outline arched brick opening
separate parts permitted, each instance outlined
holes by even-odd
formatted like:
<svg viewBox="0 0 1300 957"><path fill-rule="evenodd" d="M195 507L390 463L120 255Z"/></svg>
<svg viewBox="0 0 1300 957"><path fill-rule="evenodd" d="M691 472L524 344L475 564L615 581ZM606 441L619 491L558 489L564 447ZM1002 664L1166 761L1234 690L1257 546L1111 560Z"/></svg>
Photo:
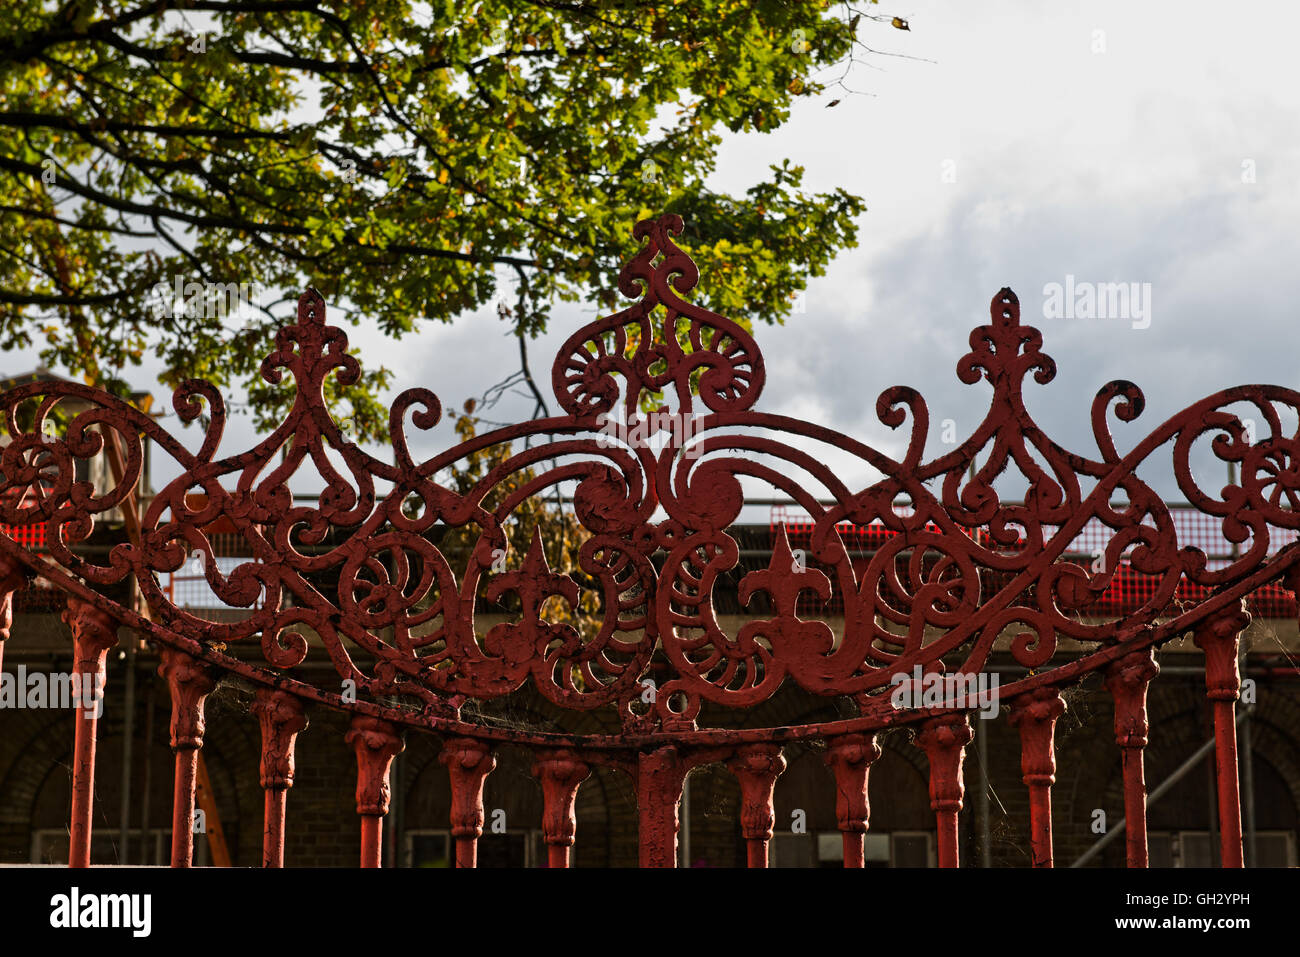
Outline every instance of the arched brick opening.
<svg viewBox="0 0 1300 957"><path fill-rule="evenodd" d="M1293 730L1300 707L1290 684L1275 685L1258 698L1251 722L1256 817L1258 830L1295 831L1300 817L1300 745ZM1148 794L1161 785L1212 736L1202 685L1197 681L1167 679L1153 683L1150 696L1151 731L1145 757ZM1212 795L1213 753L1193 768L1148 810L1148 831L1210 829L1217 826ZM1086 825L1095 809L1105 810L1108 829L1123 819L1123 788L1119 753L1111 741L1112 759L1091 765L1105 773L1092 775L1091 786L1079 788L1076 806ZM1104 866L1124 866L1124 841L1116 840L1096 860ZM1239 752L1239 762L1246 760L1244 752ZM1100 835L1091 834L1090 842Z"/></svg>

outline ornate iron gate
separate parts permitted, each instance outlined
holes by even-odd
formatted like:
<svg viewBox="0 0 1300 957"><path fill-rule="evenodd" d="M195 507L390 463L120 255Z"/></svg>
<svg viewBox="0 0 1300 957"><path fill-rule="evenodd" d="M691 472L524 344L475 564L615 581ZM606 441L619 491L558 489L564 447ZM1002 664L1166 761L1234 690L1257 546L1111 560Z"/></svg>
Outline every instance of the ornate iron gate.
<svg viewBox="0 0 1300 957"><path fill-rule="evenodd" d="M970 707L895 707L896 675L979 676L999 640L1030 673L999 690L1021 737L1035 866L1052 865L1053 736L1064 688L1097 671L1115 700L1115 735L1124 768L1129 866L1146 866L1143 754L1147 741L1146 693L1159 644L1190 631L1205 654L1206 689L1215 711L1223 863L1242 865L1234 709L1245 595L1273 581L1295 591L1299 545L1277 548L1277 530L1299 530L1297 436L1284 434L1280 411L1300 413L1300 392L1259 384L1222 391L1186 408L1121 455L1107 420L1134 421L1145 403L1136 384L1114 381L1097 392L1090 415L1099 458L1069 453L1041 433L1021 402L1025 375L1045 386L1056 370L1009 288L999 291L956 371L964 384L991 383L993 400L978 429L953 449L927 461L928 408L916 390L897 386L881 393L874 411L891 428L910 422L910 440L900 461L830 429L755 409L766 377L761 352L742 326L682 299L699 279L695 264L673 241L683 223L667 215L635 227L644 248L623 268L618 288L636 303L575 332L554 361L552 383L563 414L485 433L420 463L410 453L405 428L430 429L442 415L437 397L424 387L402 392L390 410L393 463L377 460L351 442L325 405L324 381L353 382L360 370L342 331L325 323L325 302L309 289L261 368L268 382L297 389L288 418L248 453L215 459L227 414L221 395L205 381L185 382L172 401L183 422L210 415L200 450L191 453L152 418L106 393L73 384L32 383L0 395L11 439L0 456L2 636L8 637L13 589L38 574L65 591L78 673L102 674L121 625L159 644L172 696L172 744L176 757L172 865L190 865L197 756L204 742L204 699L224 676L254 684L261 731L266 866L282 865L286 799L306 704L350 713L364 866L378 866L390 764L407 730L439 736L452 791L457 865L474 867L494 746L529 747L544 796L544 834L551 866L566 866L575 835L574 796L593 766L613 767L635 778L642 865L674 865L682 781L693 766L725 761L739 781L749 866L766 866L783 744L821 740L835 780L845 866L861 866L869 813L867 783L880 731L909 726L928 760L940 866L957 867L964 751L971 738ZM768 567L743 577L739 599L765 607L733 636L720 628L711 598L718 576L737 565L737 542L727 533L743 506L741 476L766 483L814 518L807 556L797 555L781 532ZM582 528L581 570L602 601L594 635L548 617L547 601L578 602L580 583L551 569L538 539L525 555L507 555L505 527L521 500L548 493L567 482ZM135 541L114 547L102 565L77 552L97 516L125 502L142 470L145 435L184 470L147 505ZM560 710L616 710L620 732L579 736L477 721L472 704L506 696L529 682ZM1211 568L1204 551L1181 545L1168 509L1137 468L1170 443L1179 489L1241 549L1225 567ZM850 717L811 725L739 729L703 726L701 707L746 709L770 698L783 683L848 703ZM88 866L97 726L87 697L74 744L71 865ZM249 610L244 621L210 622L173 603L162 580L195 552L210 588L225 604ZM781 435L846 449L885 476L859 492ZM1150 598L1130 614L1094 613L1123 560L1151 581ZM505 442L513 451L468 492L455 492L436 476L467 455ZM663 395L666 444L610 439L611 413L636 426L646 395ZM1201 436L1242 476L1215 494L1196 484L1188 456ZM75 463L105 450L125 449L117 484L104 495L76 477ZM1099 521L1112 532L1102 561L1092 567L1062 557L1084 524ZM207 532L218 520L241 535L254 556L230 569L216 563ZM848 522L889 532L867 563L852 561L840 530ZM517 595L519 618L476 633L475 601ZM341 684L313 686L294 671L314 646L330 656ZM308 462L326 481L313 505L295 503L287 480ZM469 560L456 569L435 542L448 527L470 534ZM1027 478L1023 504L1000 500L993 481L1011 465ZM45 434L55 405L73 399L89 404L58 437ZM843 635L806 610L835 595L844 603ZM99 593L134 577L148 615ZM507 476L553 463L496 504L484 504ZM1045 671L1061 636L1083 644L1085 654ZM1251 403L1267 431L1254 437L1229 405ZM20 544L24 528L46 523L47 555ZM828 489L835 504L822 506L811 485Z"/></svg>

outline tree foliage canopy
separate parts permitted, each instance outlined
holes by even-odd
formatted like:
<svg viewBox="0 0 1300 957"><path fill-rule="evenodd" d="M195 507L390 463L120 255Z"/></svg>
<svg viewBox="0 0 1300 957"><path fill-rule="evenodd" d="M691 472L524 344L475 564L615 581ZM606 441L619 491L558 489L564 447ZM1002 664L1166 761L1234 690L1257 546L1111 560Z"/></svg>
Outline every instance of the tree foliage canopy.
<svg viewBox="0 0 1300 957"><path fill-rule="evenodd" d="M770 131L786 121L792 105L840 81L862 47L858 30L890 19L840 3L697 0L588 2L584 0L130 0L123 2L8 0L0 9L0 346L41 346L45 361L110 385L148 352L163 358L169 385L191 376L247 385L264 418L276 413L273 391L256 388L255 370L284 307L308 283L397 339L417 329L421 320L447 321L505 295L509 320L524 339L542 329L555 302L593 295L613 307L615 271L633 248L632 223L655 212L680 212L688 222L683 242L710 278L698 294L701 304L746 323L784 320L797 293L854 239L862 200L846 192L811 193L801 188L802 169L784 162L742 195L720 193L708 184L725 131ZM253 283L270 294L238 317L161 306L178 277L186 283ZM387 373L377 368L349 392L358 436L375 437L386 422L376 400Z"/></svg>

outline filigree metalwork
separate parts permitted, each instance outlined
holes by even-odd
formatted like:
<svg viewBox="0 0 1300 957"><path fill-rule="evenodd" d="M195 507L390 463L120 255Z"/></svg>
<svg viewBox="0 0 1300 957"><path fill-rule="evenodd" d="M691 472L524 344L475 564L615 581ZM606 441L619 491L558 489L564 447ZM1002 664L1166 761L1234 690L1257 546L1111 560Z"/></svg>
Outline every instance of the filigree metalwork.
<svg viewBox="0 0 1300 957"><path fill-rule="evenodd" d="M259 682L342 707L334 688L308 688L295 675L314 635L375 717L455 731L465 702L509 695L528 682L562 709L617 708L627 741L694 732L703 702L742 709L767 700L787 680L812 693L855 701L859 716L840 723L845 733L925 716L898 714L883 693L898 672L980 672L1000 637L1030 676L1002 689L1003 699L1100 668L1191 628L1300 562L1295 545L1277 549L1271 529L1300 529L1297 435L1281 425L1300 414L1300 393L1276 386L1245 386L1218 392L1183 410L1121 454L1107 418L1130 424L1143 412L1143 393L1127 380L1104 386L1090 408L1096 458L1068 452L1039 429L1022 402L1025 377L1046 386L1056 370L1009 288L992 298L990 323L974 330L956 372L964 384L990 383L993 398L980 426L959 446L927 460L928 409L911 387L886 388L875 405L881 423L911 430L900 460L828 428L756 409L765 378L763 356L745 328L683 299L700 279L694 263L674 242L682 220L666 216L636 225L643 246L618 279L632 306L575 332L554 361L552 383L563 414L486 433L420 462L413 457L406 429L429 430L441 419L440 401L425 387L399 394L389 414L393 462L377 460L349 439L326 407L324 381L354 382L360 369L316 291L306 291L261 369L268 382L295 388L293 407L279 427L246 453L217 458L228 411L214 386L191 380L176 391L172 405L184 423L206 416L201 446L193 453L148 415L103 392L73 384L37 382L0 394L11 440L0 455L0 522L14 529L46 522L48 555L37 555L0 536L3 553L158 639ZM581 549L580 568L603 601L601 624L591 636L545 616L552 598L576 606L582 584L551 569L539 539L500 570L507 521L524 498L549 494L558 483L572 489L576 517L590 535ZM768 566L740 580L740 601L757 610L733 635L720 622L712 601L719 578L738 566L739 548L729 532L744 503L743 478L789 497L813 517L808 562L797 561L781 533ZM98 515L121 504L141 475L145 435L184 473L149 502L139 545L120 544L99 564L77 552ZM1179 489L1196 508L1217 518L1240 556L1212 570L1203 551L1181 544L1167 507L1137 468L1167 445ZM211 622L171 602L161 580L197 552L214 595L248 614L241 621ZM1148 602L1122 615L1079 614L1103 594L1123 562L1157 581ZM644 406L662 398L661 416L692 418L690 430L662 429L662 443L610 441L609 415L640 423ZM123 478L103 494L76 478L76 462L99 454L110 432L125 449ZM507 444L511 454L467 493L451 490L436 476L480 449ZM1237 463L1240 479L1214 492L1198 484L1189 465L1193 444L1204 437L1221 460ZM855 492L807 448L821 442L850 453L885 477ZM1077 531L1095 518L1114 532L1098 567L1062 559ZM204 531L219 520L242 536L254 557L223 570ZM865 562L854 560L836 525L847 522L891 531ZM134 574L150 611L149 621L93 592ZM517 595L520 615L478 634L475 601ZM442 526L472 530L473 545L460 568L435 544ZM309 465L325 480L316 502L294 502L288 479ZM842 630L799 611L834 594L844 601ZM46 434L56 404L74 399L86 404L60 436ZM642 684L657 651L671 674L645 708ZM1022 501L1004 501L993 483L1011 468L1026 480ZM485 504L505 479L553 462L491 508ZM1183 580L1209 589L1194 607L1168 607ZM1062 636L1092 650L1046 671ZM1254 437L1228 406L1250 403L1265 427ZM260 664L234 652L247 643L260 646Z"/></svg>

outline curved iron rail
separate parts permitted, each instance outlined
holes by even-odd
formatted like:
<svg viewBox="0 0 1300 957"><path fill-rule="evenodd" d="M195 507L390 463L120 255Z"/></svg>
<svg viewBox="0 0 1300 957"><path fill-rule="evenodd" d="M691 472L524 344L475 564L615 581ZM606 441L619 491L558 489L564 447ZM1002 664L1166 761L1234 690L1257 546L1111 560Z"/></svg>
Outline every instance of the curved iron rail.
<svg viewBox="0 0 1300 957"><path fill-rule="evenodd" d="M1067 451L1042 433L1023 404L1024 377L1046 386L1056 371L1010 289L1000 290L956 370L963 383L989 382L993 397L981 424L957 447L927 461L928 408L916 390L896 385L876 400L879 421L911 432L900 460L831 429L755 409L766 377L762 354L746 329L682 298L700 279L695 263L673 242L683 222L669 215L636 224L642 250L623 268L618 288L635 303L574 333L555 357L551 381L563 414L491 431L417 463L406 430L430 430L442 416L438 399L424 387L400 393L389 412L393 463L372 457L348 438L324 401L328 376L345 386L360 375L343 330L326 324L323 298L308 289L261 367L267 382L295 386L287 418L250 451L217 459L227 411L211 384L188 380L172 400L183 423L209 415L199 450L191 452L152 418L107 393L70 383L30 383L0 395L11 441L0 453L0 521L14 529L45 522L49 554L39 554L0 534L5 602L25 574L39 574L67 593L79 665L99 670L121 624L160 643L173 692L178 836L193 809L193 761L202 743L202 699L222 673L257 684L268 798L268 864L282 854L284 791L292 782L292 749L305 701L352 712L366 863L378 863L378 824L387 808L387 771L404 726L441 735L452 781L459 860L471 864L482 823L481 790L496 742L535 748L554 863L567 862L575 789L595 763L634 773L641 805L643 863L672 863L681 783L691 766L726 759L741 781L752 864L764 863L782 743L822 739L839 784L847 863L861 863L868 767L878 754L876 731L913 724L929 757L942 863L954 866L968 706L898 708L891 693L903 674L980 675L997 644L1030 673L999 690L1023 736L1037 863L1051 864L1052 725L1064 708L1059 689L1098 669L1117 698L1116 726L1130 799L1140 792L1146 685L1154 674L1153 647L1191 630L1207 651L1207 680L1227 762L1244 596L1271 581L1294 587L1300 544L1276 548L1274 529L1300 530L1297 434L1284 434L1281 411L1300 417L1300 392L1261 384L1220 391L1183 410L1120 455L1107 420L1135 421L1145 402L1136 384L1116 380L1098 391L1090 411L1096 458ZM741 477L766 483L812 516L810 567L779 533L768 568L747 573L739 584L742 605L765 593L768 608L730 635L713 609L715 583L740 560L730 528L743 506ZM524 555L509 556L505 526L522 501L568 483L577 519L589 534L579 564L603 600L595 635L544 618L542 606L555 596L576 607L580 583L551 569L538 538ZM614 709L620 733L580 735L488 725L461 714L465 704L509 696L528 683L560 710ZM740 730L699 726L702 705L751 709L789 682L811 694L847 700L857 715L826 723ZM144 511L139 540L115 546L100 564L77 552L98 516L125 503L143 469L145 436L182 468ZM1215 517L1239 554L1218 569L1180 540L1168 508L1137 469L1169 445L1178 487L1196 509ZM249 613L239 621L211 622L172 601L162 581L197 553L216 598ZM1094 609L1124 561L1156 583L1142 607L1106 617ZM83 749L80 724L73 851L87 860L94 729ZM847 451L885 476L860 492L847 487L819 457L791 441ZM101 454L110 432L126 451L123 473L106 493L76 478L76 462ZM497 445L511 451L467 493L438 482L440 472ZM1242 477L1214 493L1195 482L1189 456L1201 438ZM1076 533L1094 519L1113 531L1099 569L1062 559ZM854 562L836 527L880 524L893 533L865 562ZM313 635L356 698L301 677ZM253 557L223 570L206 531L219 521L242 537ZM799 614L801 598L835 593L844 599L843 631ZM478 633L475 602L517 595L521 615ZM310 464L326 485L313 505L296 504L287 481ZM434 542L444 528L472 529L474 542L460 568ZM148 617L100 594L131 576L139 583ZM1012 466L1027 480L1023 502L1004 502L993 482ZM63 401L85 403L59 437L46 426ZM1256 437L1228 406L1252 404L1268 431ZM1145 864L1145 829L1129 829L1129 862ZM1049 668L1062 636L1090 650ZM1190 582L1207 597L1170 612L1176 591ZM647 695L647 676L657 655L669 678ZM492 506L491 494L522 474L530 477ZM189 850L179 835L173 863L188 864ZM632 431L612 442L611 416ZM256 645L260 664L230 650ZM641 413L652 396L666 401L656 414ZM666 434L658 451L646 433Z"/></svg>

